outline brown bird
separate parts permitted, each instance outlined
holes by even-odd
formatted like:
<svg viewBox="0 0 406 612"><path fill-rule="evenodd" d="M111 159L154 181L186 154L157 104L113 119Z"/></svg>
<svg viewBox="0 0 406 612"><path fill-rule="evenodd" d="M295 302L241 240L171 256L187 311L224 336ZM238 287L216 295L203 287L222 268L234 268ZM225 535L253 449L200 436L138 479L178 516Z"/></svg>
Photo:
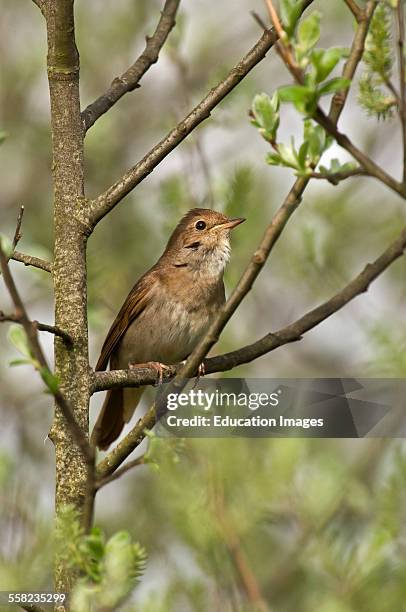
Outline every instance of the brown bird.
<svg viewBox="0 0 406 612"><path fill-rule="evenodd" d="M109 331L96 366L97 371L104 370L110 361L110 369L123 369L148 364L162 373L163 364L176 364L187 358L205 332L225 300L223 272L230 255L230 230L243 222L242 218L231 219L220 213L209 209L196 208L189 211L181 220L170 237L164 252L156 264L139 279L130 292ZM109 389L92 435L92 442L104 450L119 436L124 426L131 418L143 392L144 388Z"/></svg>

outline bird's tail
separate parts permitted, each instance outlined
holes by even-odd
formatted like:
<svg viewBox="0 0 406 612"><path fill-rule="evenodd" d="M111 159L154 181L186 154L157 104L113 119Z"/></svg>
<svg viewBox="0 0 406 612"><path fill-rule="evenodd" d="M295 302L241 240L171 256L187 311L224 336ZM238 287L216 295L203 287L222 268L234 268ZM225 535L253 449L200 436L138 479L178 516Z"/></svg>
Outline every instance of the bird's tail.
<svg viewBox="0 0 406 612"><path fill-rule="evenodd" d="M140 388L112 389L108 391L100 413L93 430L91 438L92 443L100 449L105 451L110 445L110 444L118 438L125 424L129 422L141 398L144 388Z"/></svg>

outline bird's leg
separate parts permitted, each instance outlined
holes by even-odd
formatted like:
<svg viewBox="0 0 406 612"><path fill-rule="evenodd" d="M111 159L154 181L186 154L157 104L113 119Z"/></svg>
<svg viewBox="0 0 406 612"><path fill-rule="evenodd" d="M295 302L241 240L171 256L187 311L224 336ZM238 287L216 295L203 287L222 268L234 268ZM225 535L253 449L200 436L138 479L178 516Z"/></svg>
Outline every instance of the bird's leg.
<svg viewBox="0 0 406 612"><path fill-rule="evenodd" d="M139 368L143 369L150 368L154 369L157 373L157 379L156 384L162 385L163 381L163 374L165 370L170 370L170 367L160 362L151 361L144 363L129 363L128 366L129 369L135 369Z"/></svg>
<svg viewBox="0 0 406 612"><path fill-rule="evenodd" d="M197 386L201 377L204 377L206 372L205 371L205 367L204 362L201 362L198 367L198 370L194 385L193 384L193 388L194 390Z"/></svg>

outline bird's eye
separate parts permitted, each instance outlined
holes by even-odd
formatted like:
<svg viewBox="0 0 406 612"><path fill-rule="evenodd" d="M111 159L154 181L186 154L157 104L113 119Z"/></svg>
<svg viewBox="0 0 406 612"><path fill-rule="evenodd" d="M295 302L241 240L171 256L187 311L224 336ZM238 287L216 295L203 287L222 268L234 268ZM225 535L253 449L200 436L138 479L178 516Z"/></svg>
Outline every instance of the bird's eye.
<svg viewBox="0 0 406 612"><path fill-rule="evenodd" d="M204 230L206 227L206 223L204 221L200 220L195 224L195 228L198 230Z"/></svg>

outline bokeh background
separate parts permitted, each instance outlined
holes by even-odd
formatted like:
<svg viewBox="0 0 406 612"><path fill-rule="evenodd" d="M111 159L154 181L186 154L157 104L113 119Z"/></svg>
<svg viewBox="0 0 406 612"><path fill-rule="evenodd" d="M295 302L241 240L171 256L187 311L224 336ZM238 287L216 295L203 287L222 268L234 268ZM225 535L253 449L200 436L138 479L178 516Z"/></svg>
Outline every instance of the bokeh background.
<svg viewBox="0 0 406 612"><path fill-rule="evenodd" d="M406 453L401 440L214 440L188 440L180 449L164 451L159 470L141 466L105 488L98 497L96 520L108 534L125 527L148 550L147 571L126 607L144 612L230 610L252 610L244 580L251 576L270 610L339 612L406 609L405 517ZM255 94L290 82L290 78L273 51L201 126L100 224L88 244L90 359L95 363L107 329L137 277L157 260L177 219L192 206L208 206L248 219L233 235L233 255L225 277L229 293L272 216L295 178L290 170L268 167L263 160L268 147L249 123L248 110ZM316 180L306 190L303 203L290 222L254 288L224 332L215 352L234 349L290 322L337 291L385 247L405 223L405 204L372 179L358 178L334 187ZM89 131L86 143L86 190L89 197L97 195L139 159L218 82L259 37L260 30L249 11L265 12L260 0L213 3L198 0L184 5L158 64L143 78L142 87L124 98ZM50 537L53 517L54 453L46 437L52 418L51 400L30 368L10 368L8 363L16 354L7 341L7 323L0 326L0 590L47 589L53 584ZM52 196L48 91L45 67L46 43L43 19L33 3L1 1L0 40L1 71L0 128L9 135L1 147L1 231L12 236L20 204L26 206L20 250L50 259L52 251ZM367 292L295 344L286 346L227 375L261 377L406 377L405 261L398 261ZM81 57L81 95L84 108L135 60L155 26L162 3L154 0L76 1L77 41ZM401 170L400 130L396 121L376 122L359 110L355 86L340 125L360 147L395 174ZM46 273L13 263L12 269L32 319L53 323L52 281ZM321 46L349 46L355 27L344 2L315 2L323 14ZM287 106L282 115L281 135L301 137L301 118ZM347 155L335 146L325 156L347 160ZM7 312L11 306L1 285L0 308ZM45 335L41 338L51 359L53 342ZM93 421L103 396L92 398Z"/></svg>

